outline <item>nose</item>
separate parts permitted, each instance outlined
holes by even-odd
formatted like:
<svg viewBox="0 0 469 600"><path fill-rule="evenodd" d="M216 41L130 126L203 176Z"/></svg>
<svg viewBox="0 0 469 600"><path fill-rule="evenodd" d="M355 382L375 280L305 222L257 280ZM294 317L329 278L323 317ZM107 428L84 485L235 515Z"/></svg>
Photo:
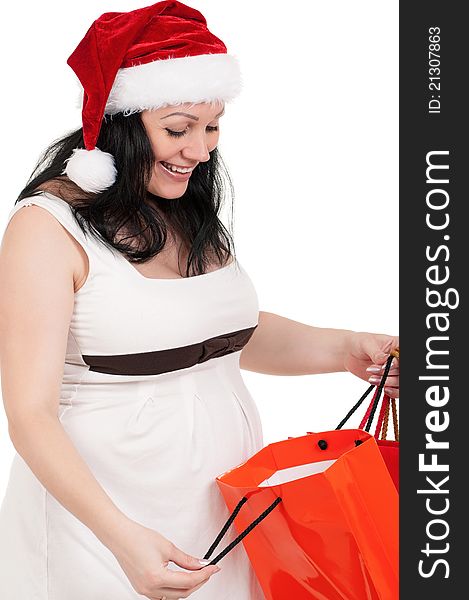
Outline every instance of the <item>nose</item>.
<svg viewBox="0 0 469 600"><path fill-rule="evenodd" d="M201 162L207 162L210 158L207 142L207 137L205 133L199 135L195 135L191 136L191 141L187 144L183 150L183 155L188 159L192 161Z"/></svg>

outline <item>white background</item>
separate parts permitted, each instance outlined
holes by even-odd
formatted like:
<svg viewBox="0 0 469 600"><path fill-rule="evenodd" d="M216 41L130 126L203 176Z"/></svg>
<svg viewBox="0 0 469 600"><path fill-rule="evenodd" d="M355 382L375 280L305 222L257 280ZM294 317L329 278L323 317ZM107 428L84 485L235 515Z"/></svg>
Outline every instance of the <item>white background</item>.
<svg viewBox="0 0 469 600"><path fill-rule="evenodd" d="M275 0L245 3L231 0L197 0L185 2L204 13L210 30L225 42L229 52L240 59L244 85L242 94L227 106L221 122L220 150L235 186L235 241L238 257L256 285L261 308L310 325L398 335L398 2L389 0L353 0L282 2ZM94 20L104 12L133 10L146 4L132 0L119 0L67 2L48 0L41 3L9 3L3 13L5 26L0 40L3 57L4 91L0 98L3 129L3 191L0 208L0 228L3 233L7 216L43 150L55 139L81 126L81 111L76 107L78 88L73 72L65 62ZM257 403L263 422L265 443L320 430L333 429L369 384L348 373L294 376L271 376L242 371L243 377ZM4 410L0 410L0 503L5 489L14 449L9 438ZM350 420L350 426L358 425L359 416Z"/></svg>

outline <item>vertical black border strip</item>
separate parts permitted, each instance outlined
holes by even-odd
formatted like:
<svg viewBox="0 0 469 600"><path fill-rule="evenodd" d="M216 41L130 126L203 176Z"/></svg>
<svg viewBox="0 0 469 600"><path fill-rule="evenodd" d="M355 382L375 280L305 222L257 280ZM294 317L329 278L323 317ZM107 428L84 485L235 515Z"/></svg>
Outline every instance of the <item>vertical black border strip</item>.
<svg viewBox="0 0 469 600"><path fill-rule="evenodd" d="M429 1L423 2L400 2L399 92L400 132L400 335L401 399L400 404L401 446L400 523L400 598L405 600L421 597L425 600L466 597L468 585L465 579L465 538L468 500L465 482L469 470L466 463L468 451L467 409L468 395L465 375L469 370L469 354L466 300L469 229L464 215L469 199L464 179L469 171L468 150L468 97L465 93L468 76L468 25L462 14L464 3ZM427 174L428 161L435 165L448 165L448 169L431 169ZM427 447L429 434L435 444L435 448ZM435 35L440 38L437 46L430 47ZM440 470L431 470L432 460Z"/></svg>

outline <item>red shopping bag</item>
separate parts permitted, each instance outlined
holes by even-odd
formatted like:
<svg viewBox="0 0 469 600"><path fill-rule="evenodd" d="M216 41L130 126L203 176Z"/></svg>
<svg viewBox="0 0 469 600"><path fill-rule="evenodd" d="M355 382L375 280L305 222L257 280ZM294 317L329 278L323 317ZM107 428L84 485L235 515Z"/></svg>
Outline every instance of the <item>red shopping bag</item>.
<svg viewBox="0 0 469 600"><path fill-rule="evenodd" d="M204 558L209 559L232 523L240 535L210 562L215 565L237 544L242 541L267 600L396 600L398 596L398 493L375 437L363 429L337 430L313 433L269 444L241 465L215 478L231 515Z"/></svg>

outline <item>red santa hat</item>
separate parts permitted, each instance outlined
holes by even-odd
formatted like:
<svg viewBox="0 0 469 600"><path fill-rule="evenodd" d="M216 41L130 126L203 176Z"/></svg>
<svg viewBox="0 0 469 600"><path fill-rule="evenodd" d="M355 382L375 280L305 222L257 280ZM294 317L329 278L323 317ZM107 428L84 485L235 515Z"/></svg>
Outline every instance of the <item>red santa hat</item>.
<svg viewBox="0 0 469 600"><path fill-rule="evenodd" d="M110 153L99 150L96 145L104 115L122 112L127 115L147 109L154 109L187 102L194 103L221 101L229 102L240 93L242 85L241 75L237 59L228 53L225 44L208 30L206 20L200 12L180 2L166 0L147 7L128 12L107 12L95 20L82 40L67 61L83 86L82 120L85 149L76 148L67 160L63 173L85 191L96 193L112 186L117 176L114 158Z"/></svg>

